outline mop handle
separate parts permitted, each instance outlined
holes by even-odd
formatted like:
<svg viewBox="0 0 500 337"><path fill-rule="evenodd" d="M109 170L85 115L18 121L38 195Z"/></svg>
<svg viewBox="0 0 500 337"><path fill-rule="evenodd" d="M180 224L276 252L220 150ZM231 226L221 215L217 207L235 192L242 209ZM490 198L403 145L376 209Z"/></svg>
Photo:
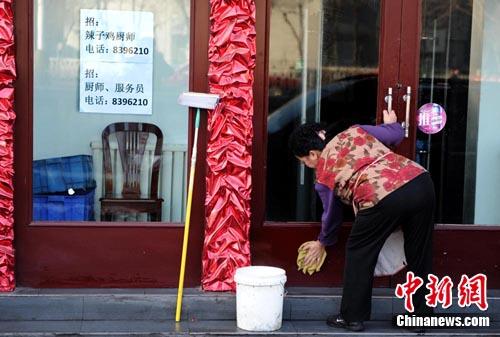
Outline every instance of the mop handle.
<svg viewBox="0 0 500 337"><path fill-rule="evenodd" d="M189 232L191 210L193 189L194 182L195 168L197 153L197 144L199 124L200 114L200 109L198 108L196 113L195 128L194 142L193 143L191 160L189 180L186 213L186 217L184 231L183 245L181 261L179 280L175 321L179 323L181 316L182 300L183 292L185 269Z"/></svg>

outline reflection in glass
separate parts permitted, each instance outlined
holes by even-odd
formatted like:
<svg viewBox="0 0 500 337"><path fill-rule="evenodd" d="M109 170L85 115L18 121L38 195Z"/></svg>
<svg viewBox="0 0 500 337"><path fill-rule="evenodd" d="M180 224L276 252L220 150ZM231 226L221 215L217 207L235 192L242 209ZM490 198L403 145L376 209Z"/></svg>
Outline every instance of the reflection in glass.
<svg viewBox="0 0 500 337"><path fill-rule="evenodd" d="M292 130L298 125L305 122L322 122L327 125L337 123L346 127L353 124L370 124L375 123L379 43L379 2L374 0L353 1L319 0L304 1L294 0L272 0L269 58L269 113L267 122L268 136L267 165L267 221L318 221L322 204L316 200L313 172L298 163L288 150L288 138Z"/></svg>
<svg viewBox="0 0 500 337"><path fill-rule="evenodd" d="M416 159L429 169L435 182L438 202L436 212L436 222L441 223L451 223L500 224L500 184L497 178L500 161L500 140L496 126L498 118L500 67L500 44L497 39L500 32L500 2L492 0L457 0L451 1L423 0L422 36L420 60L420 73L419 106L429 102L437 103L444 107L448 118L446 127L440 133L430 136L418 131L416 151Z"/></svg>
<svg viewBox="0 0 500 337"><path fill-rule="evenodd" d="M189 0L162 1L136 0L88 0L75 2L71 0L34 0L34 93L33 112L34 116L33 137L34 182L37 175L44 181L62 179L62 183L53 188L38 191L34 183L34 221L45 219L53 221L90 220L100 220L101 202L105 187L102 140L101 135L107 125L118 122L150 123L158 126L162 130L161 162L158 186L160 198L164 199L162 206L162 222L184 222L187 133L187 109L176 104L178 94L188 89L189 32L190 18ZM110 114L79 113L80 59L80 9L153 12L154 21L153 90L152 115ZM142 165L133 172L140 173L140 196L146 196L151 184L151 171L155 161L155 137L150 137L141 149ZM127 177L123 175L124 158L116 140L110 140L111 165L113 174L115 195L121 195ZM139 211L114 217L112 221L147 221L147 215ZM78 176L91 174L91 183L81 186L68 179L74 170ZM51 168L45 171L36 169L38 163L43 166L46 159L52 162ZM69 164L67 157L78 157ZM79 162L87 163L92 158L90 166L84 166ZM136 137L144 137L139 133Z"/></svg>

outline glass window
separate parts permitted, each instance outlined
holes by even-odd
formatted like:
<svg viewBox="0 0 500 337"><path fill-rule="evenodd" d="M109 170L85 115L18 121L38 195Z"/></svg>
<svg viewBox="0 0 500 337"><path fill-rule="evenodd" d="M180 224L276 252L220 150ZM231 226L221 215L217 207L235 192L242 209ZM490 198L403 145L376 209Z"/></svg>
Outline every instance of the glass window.
<svg viewBox="0 0 500 337"><path fill-rule="evenodd" d="M373 124L376 118L379 42L379 1L373 0L352 1L320 0L281 0L272 2L271 9L269 60L269 112L267 122L268 134L266 220L277 221L319 221L321 214L321 204L313 188L314 180L313 172L299 163L288 150L288 138L292 130L301 123L317 121L327 125L335 123L348 127L353 124Z"/></svg>
<svg viewBox="0 0 500 337"><path fill-rule="evenodd" d="M469 223L487 225L500 224L500 180L497 175L500 164L500 141L497 128L500 85L500 43L498 39L500 32L500 3L495 0L459 0L455 1L423 0L422 42L421 40L419 106L430 102L440 104L447 113L447 124L441 132L432 135L428 135L418 131L417 140L417 160L429 169L435 182L438 201L436 212L436 221L440 223L452 223L456 224Z"/></svg>
<svg viewBox="0 0 500 337"><path fill-rule="evenodd" d="M184 222L187 132L188 110L175 102L179 94L188 89L189 39L190 11L189 0L164 1L130 0L34 0L34 27L33 176L33 221L149 221Z"/></svg>

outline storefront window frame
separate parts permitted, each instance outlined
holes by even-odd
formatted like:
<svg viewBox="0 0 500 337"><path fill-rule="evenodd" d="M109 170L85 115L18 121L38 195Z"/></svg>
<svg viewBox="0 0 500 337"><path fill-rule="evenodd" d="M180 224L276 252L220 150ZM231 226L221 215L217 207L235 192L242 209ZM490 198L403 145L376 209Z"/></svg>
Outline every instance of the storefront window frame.
<svg viewBox="0 0 500 337"><path fill-rule="evenodd" d="M168 228L183 228L185 223L155 222L118 222L90 221L33 221L32 163L33 159L33 98L34 88L33 84L34 58L34 0L20 0L15 3L15 14L22 13L24 15L15 15L15 40L17 53L16 57L17 79L15 83L16 92L15 107L16 114L15 135L15 158L14 165L15 169L14 182L15 191L14 200L15 211L14 215L16 224L23 224L32 227L80 227L135 228L139 227ZM205 43L203 36L208 36L208 26L196 25L195 14L208 17L208 12L201 6L195 12L196 0L190 0L190 7L191 13L189 27L190 31L189 60L189 91L207 92L208 86L201 76L194 75L202 69L208 69L208 61L206 54L202 55L199 50L208 50L208 38ZM201 194L204 189L204 177L202 173L205 169L205 160L199 160L205 156L204 140L207 132L201 131L198 142L199 147L194 190L193 203L197 201L199 205L203 205L203 195ZM192 144L194 133L194 109L189 109L188 126L187 157L187 168L190 164ZM204 207L193 207L191 221L199 221L204 215ZM201 124L202 131L207 120L202 116Z"/></svg>

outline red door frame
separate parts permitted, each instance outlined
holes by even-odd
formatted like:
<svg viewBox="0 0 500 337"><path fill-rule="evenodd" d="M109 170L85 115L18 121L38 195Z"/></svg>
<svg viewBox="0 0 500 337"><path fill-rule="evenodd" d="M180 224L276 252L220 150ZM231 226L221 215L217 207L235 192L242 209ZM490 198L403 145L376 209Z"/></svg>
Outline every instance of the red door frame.
<svg viewBox="0 0 500 337"><path fill-rule="evenodd" d="M31 164L32 160L33 108L33 2L29 0L17 0L14 4L15 13L16 57L18 79L16 83L15 169L14 186L17 285L39 287L177 287L183 226L178 224L142 224L112 223L104 225L97 223L32 223ZM339 240L322 272L313 277L306 277L296 272L295 263L296 249L304 240L316 238L319 224L307 223L270 223L265 221L266 131L268 88L268 58L271 0L255 0L257 11L257 57L254 92L255 98L252 208L253 212L251 234L253 264L266 264L284 267L287 271L289 285L326 286L340 286L342 281L344 246L349 230L349 223L342 227ZM379 97L384 95L387 87L397 88L394 99L399 118L403 118L402 88L409 84L417 92L418 76L420 0L382 0L380 43L393 48L382 48L380 54ZM500 251L500 227L438 225L435 238L435 268L438 274L448 274L454 278L464 272L470 273L483 272L487 274L490 287L500 288L500 274L493 252ZM190 90L204 92L208 90L207 72L208 66L209 1L191 1ZM198 160L193 201L193 209L186 275L186 286L199 286L201 274L201 254L204 230L205 160ZM206 117L202 116L199 139L199 158L206 157ZM416 131L413 127L409 139L402 144L400 152L412 157ZM393 285L398 278L383 278L376 281L379 286ZM379 98L378 111L382 110L384 102ZM192 136L190 131L188 148L191 148ZM193 120L191 112L189 122L192 131ZM399 36L391 33L398 30L402 32ZM410 110L415 111L415 99Z"/></svg>
<svg viewBox="0 0 500 337"><path fill-rule="evenodd" d="M15 4L15 29L17 73L15 109L17 116L15 131L15 165L14 188L16 251L16 277L18 286L41 287L177 287L183 231L183 224L153 223L114 223L82 222L32 223L33 101L33 0L17 0ZM209 28L208 2L191 0L190 73L189 90L205 92L208 88L207 79L208 60L207 56ZM199 286L201 275L201 250L203 239L205 181L204 176L205 160L198 160L193 199L193 210L186 272L185 287ZM202 117L198 155L204 159L206 151L206 119ZM192 110L189 119L190 130L194 129ZM192 135L190 131L188 149L192 144Z"/></svg>
<svg viewBox="0 0 500 337"><path fill-rule="evenodd" d="M343 224L339 236L339 241L329 252L329 256L321 272L313 277L305 276L297 271L295 263L297 247L305 241L315 239L319 230L319 223L285 223L269 222L265 221L267 128L268 98L268 60L271 0L257 1L257 22L266 22L257 25L257 49L258 55L255 79L255 106L252 209L253 213L251 235L253 264L262 264L279 266L287 270L287 285L296 286L341 286L344 263L344 247L350 228L350 223ZM377 120L381 122L380 112L387 106L384 100L388 87L393 87L393 108L397 113L399 122L405 119L405 103L402 99L407 86L411 86L413 95L410 108L411 114L410 121L415 120L416 99L418 93L421 20L421 0L382 0L381 5L379 69L377 110L379 114ZM500 227L472 225L436 225L434 248L434 265L435 273L442 276L449 275L458 282L462 273L473 275L481 272L487 274L489 287L500 288L500 269L494 255L489 252L500 251ZM396 150L407 157L414 158L416 133L415 125L411 122L409 136ZM403 273L392 277L377 278L375 284L382 287L393 286L402 279Z"/></svg>
<svg viewBox="0 0 500 337"><path fill-rule="evenodd" d="M318 223L281 223L265 221L265 184L266 180L265 163L267 143L268 65L268 60L271 1L262 1L257 8L257 22L265 19L266 25L257 25L257 36L266 37L257 40L257 51L262 50L266 51L265 60L258 58L255 79L257 87L255 91L255 112L256 120L254 124L255 139L254 146L252 211L253 209L252 238L252 259L254 264L268 264L283 267L287 272L287 284L292 285L324 286L341 285L344 265L344 246L349 230L348 224L342 227L339 237L339 242L328 254L336 258L328 259L320 273L311 278L298 272L295 264L296 252L297 247L306 240L312 240L316 238L319 228ZM381 12L380 45L386 48L380 48L379 59L380 69L378 89L377 111L381 111L386 103L380 97L384 97L387 87L394 87L398 80L399 72L399 57L401 39L399 34L401 23L402 0L381 0ZM390 278L386 277L377 279L377 286L390 286Z"/></svg>

